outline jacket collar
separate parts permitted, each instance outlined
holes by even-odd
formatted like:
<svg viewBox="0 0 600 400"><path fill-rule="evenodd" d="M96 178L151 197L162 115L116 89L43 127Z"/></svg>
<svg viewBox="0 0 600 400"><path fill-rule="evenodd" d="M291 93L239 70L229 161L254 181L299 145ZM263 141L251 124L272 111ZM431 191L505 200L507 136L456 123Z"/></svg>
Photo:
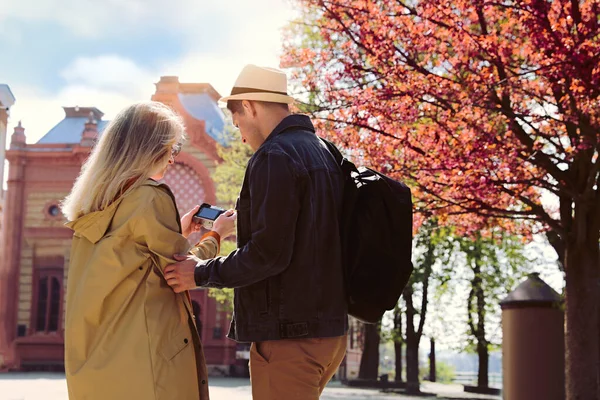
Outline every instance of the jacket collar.
<svg viewBox="0 0 600 400"><path fill-rule="evenodd" d="M292 129L309 131L313 133L316 132L313 124L308 116L299 114L293 114L284 118L275 128L265 141L265 143L276 136L287 131Z"/></svg>

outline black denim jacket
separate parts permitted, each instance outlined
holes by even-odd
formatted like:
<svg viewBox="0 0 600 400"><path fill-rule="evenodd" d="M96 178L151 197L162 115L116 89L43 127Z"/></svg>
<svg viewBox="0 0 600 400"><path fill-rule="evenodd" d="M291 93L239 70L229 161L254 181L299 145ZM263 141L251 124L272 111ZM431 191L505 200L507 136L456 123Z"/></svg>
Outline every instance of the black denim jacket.
<svg viewBox="0 0 600 400"><path fill-rule="evenodd" d="M344 335L347 330L347 309L344 292L338 219L341 206L343 179L334 159L317 136L309 117L291 114L280 123L249 161L237 206L238 249L225 258L202 261L196 269L195 280L199 286L222 288L235 287L234 312L228 337L241 342L251 342L292 338L330 337Z"/></svg>

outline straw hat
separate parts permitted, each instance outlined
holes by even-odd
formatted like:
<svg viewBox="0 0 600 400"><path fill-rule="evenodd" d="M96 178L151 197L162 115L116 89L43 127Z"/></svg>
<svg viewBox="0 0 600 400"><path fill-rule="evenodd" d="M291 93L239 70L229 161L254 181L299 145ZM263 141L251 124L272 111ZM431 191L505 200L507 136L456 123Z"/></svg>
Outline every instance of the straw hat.
<svg viewBox="0 0 600 400"><path fill-rule="evenodd" d="M248 100L290 104L294 102L293 98L287 94L287 78L284 72L271 68L260 67L251 64L244 67L236 81L230 95L222 98L218 101L225 102L232 100Z"/></svg>

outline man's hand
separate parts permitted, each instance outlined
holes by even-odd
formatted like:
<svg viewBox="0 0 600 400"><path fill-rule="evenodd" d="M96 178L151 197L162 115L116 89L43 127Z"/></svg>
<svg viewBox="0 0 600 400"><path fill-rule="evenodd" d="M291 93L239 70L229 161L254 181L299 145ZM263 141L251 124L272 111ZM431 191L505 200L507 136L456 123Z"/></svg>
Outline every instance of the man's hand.
<svg viewBox="0 0 600 400"><path fill-rule="evenodd" d="M197 262L192 258L188 258L187 256L175 255L174 257L178 262L170 265L166 267L164 272L167 283L171 286L175 293L179 293L196 288L197 287L195 281L194 274Z"/></svg>
<svg viewBox="0 0 600 400"><path fill-rule="evenodd" d="M237 218L237 214L235 210L228 210L219 216L216 220L213 225L212 230L219 234L221 241L232 235L235 231L235 223Z"/></svg>

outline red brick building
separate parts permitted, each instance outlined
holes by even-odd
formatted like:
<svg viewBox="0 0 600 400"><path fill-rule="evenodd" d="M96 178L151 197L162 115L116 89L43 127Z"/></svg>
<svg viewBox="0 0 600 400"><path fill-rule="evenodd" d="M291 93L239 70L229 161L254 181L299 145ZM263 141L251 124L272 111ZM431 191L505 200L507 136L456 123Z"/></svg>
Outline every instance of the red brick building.
<svg viewBox="0 0 600 400"><path fill-rule="evenodd" d="M100 135L107 124L101 111L94 107L64 107L65 117L35 144L26 144L26 129L19 123L11 137L6 157L9 163L9 175L4 200L0 268L0 369L32 369L54 367L60 368L63 364L64 338L64 309L66 284L72 231L64 227L65 220L59 209L59 203L69 192L83 162L88 156L95 139ZM174 190L180 212L185 212L195 205L203 202L216 203L215 189L211 176L219 160L216 149L216 143L222 140L224 117L217 105L219 95L210 84L180 83L176 77L161 77L152 100L163 102L177 111L185 121L189 140L163 180ZM205 289L192 292L193 304L204 346L207 363L214 373L228 374L244 370L244 360L236 360L237 344L226 338L229 322L228 314L209 296ZM0 145L4 148L9 102L15 100L5 86L0 84Z"/></svg>
<svg viewBox="0 0 600 400"><path fill-rule="evenodd" d="M26 129L19 123L11 137L6 157L9 163L9 175L5 194L0 187L0 335L0 370L21 370L59 368L63 366L64 339L63 335L65 294L72 231L64 227L65 220L59 209L59 203L69 192L94 141L107 125L102 112L94 107L64 107L65 117L35 144L26 144ZM188 140L173 166L169 169L164 180L173 189L181 214L203 201L216 204L215 189L211 176L219 160L215 144L223 141L224 116L217 106L219 95L209 84L180 83L176 77L162 77L156 85L156 91L152 98L170 106L183 117L187 128ZM233 375L247 374L247 362L243 359L237 359L236 354L248 356L248 345L239 345L225 337L229 326L229 314L204 290L192 291L193 305L204 348L207 363L212 374ZM357 379L363 343L362 325L354 320L350 320L347 356L340 368L338 379ZM15 101L7 86L0 85L0 177L3 165L8 109Z"/></svg>

